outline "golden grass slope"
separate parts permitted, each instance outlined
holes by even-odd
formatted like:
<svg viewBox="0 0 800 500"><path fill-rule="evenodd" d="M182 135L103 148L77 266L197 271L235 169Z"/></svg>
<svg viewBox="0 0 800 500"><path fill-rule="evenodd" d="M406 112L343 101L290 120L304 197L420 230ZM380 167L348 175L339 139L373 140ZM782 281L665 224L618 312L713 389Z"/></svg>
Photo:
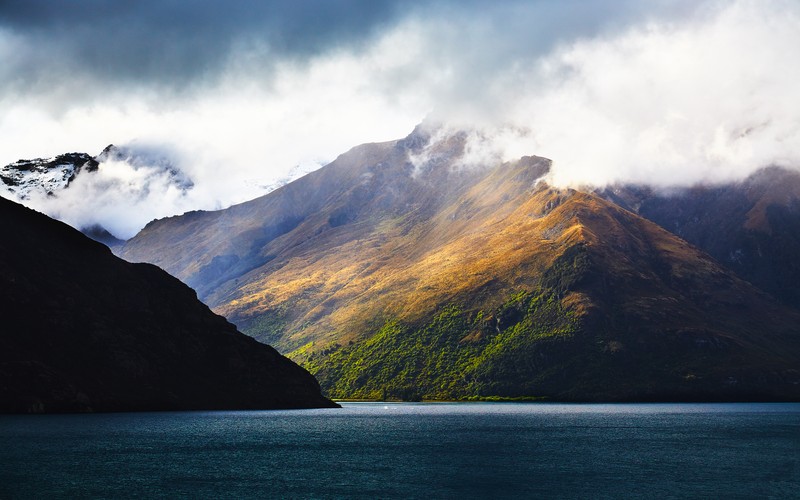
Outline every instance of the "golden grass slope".
<svg viewBox="0 0 800 500"><path fill-rule="evenodd" d="M324 168L259 199L218 212L197 213L152 223L123 248L126 259L155 261L196 288L206 302L246 332L304 363L334 395L417 394L428 397L479 397L503 394L516 397L549 394L568 399L663 397L773 397L786 398L798 364L797 314L775 304L768 296L734 276L701 251L654 224L592 193L553 189L542 181L550 162L537 156L476 168L461 164L465 137L458 134L436 142L419 129L405 140L356 147ZM764 393L762 380L779 380L783 389ZM395 352L413 348L442 362ZM728 377L744 381L739 389L726 387ZM460 379L459 370L468 370L470 379ZM612 380L621 387L603 392ZM402 372L402 384L393 376Z"/></svg>

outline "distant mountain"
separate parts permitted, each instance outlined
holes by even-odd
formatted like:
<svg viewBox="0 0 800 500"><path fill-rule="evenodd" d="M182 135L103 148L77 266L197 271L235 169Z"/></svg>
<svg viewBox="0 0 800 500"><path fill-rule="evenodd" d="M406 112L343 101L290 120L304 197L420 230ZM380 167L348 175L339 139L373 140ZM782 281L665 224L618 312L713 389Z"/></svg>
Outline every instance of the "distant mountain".
<svg viewBox="0 0 800 500"><path fill-rule="evenodd" d="M786 304L800 309L800 173L776 167L770 167L757 172L741 182L710 186L699 186L689 189L673 189L665 192L642 186L617 186L603 190L600 195L654 222L707 252L741 277L768 292Z"/></svg>
<svg viewBox="0 0 800 500"><path fill-rule="evenodd" d="M54 218L62 218L61 205L52 202L75 189L79 189L80 196L77 200L88 204L112 184L121 182L112 175L102 181L98 181L102 168L120 168L114 162L124 164L134 170L145 170L148 174L138 181L141 185L126 185L123 192L140 190L141 194L147 193L149 182L168 185L182 193L194 187L191 179L173 165L169 159L156 153L109 145L95 157L85 153L69 153L50 158L40 158L29 160L22 160L0 167L0 196L33 208L40 208ZM122 241L97 222L90 223L77 228L88 236L112 247L120 245ZM74 186L82 184L80 188Z"/></svg>
<svg viewBox="0 0 800 500"><path fill-rule="evenodd" d="M537 156L479 168L464 163L465 135L458 134L436 139L420 127L404 140L358 146L327 166L256 200L215 212L197 212L152 222L120 250L124 259L155 262L197 289L204 300L250 335L274 344L316 374L326 392L333 397L444 399L545 397L562 400L800 400L800 314L783 306L716 263L712 258L656 225L591 193L552 189L541 181L550 162Z"/></svg>
<svg viewBox="0 0 800 500"><path fill-rule="evenodd" d="M43 196L52 196L64 189L83 171L88 172L95 172L99 165L98 161L86 153L69 153L46 159L40 158L29 160L20 160L14 163L0 167L0 192L5 192L7 198L14 198L18 200L27 200L36 195Z"/></svg>
<svg viewBox="0 0 800 500"><path fill-rule="evenodd" d="M158 268L148 264L130 264L112 255L108 248L89 239L68 226L5 199L0 199L0 313L3 325L0 331L0 412L59 412L214 409L255 409L329 407L334 405L321 396L319 385L310 374L270 348L238 332L235 327L200 303L193 291Z"/></svg>

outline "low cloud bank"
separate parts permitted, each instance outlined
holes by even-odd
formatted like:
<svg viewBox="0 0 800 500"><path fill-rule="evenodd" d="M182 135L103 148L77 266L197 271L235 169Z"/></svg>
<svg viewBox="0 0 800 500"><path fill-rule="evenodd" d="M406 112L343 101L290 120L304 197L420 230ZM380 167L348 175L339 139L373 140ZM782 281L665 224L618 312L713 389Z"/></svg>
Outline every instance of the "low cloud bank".
<svg viewBox="0 0 800 500"><path fill-rule="evenodd" d="M554 161L549 181L557 186L604 185L611 183L645 183L657 186L685 186L701 183L717 183L741 179L759 168L774 165L800 169L800 95L795 84L800 76L800 63L793 50L800 45L800 4L784 2L735 2L707 5L681 21L656 20L630 26L621 31L572 41L541 57L496 73L485 94L448 101L433 113L431 121L447 130L472 129L468 151L471 158L509 160L528 153L548 157Z"/></svg>
<svg viewBox="0 0 800 500"><path fill-rule="evenodd" d="M157 67L108 73L118 66L147 59L149 47L91 50L113 34L100 29L94 40L58 46L58 37L31 21L0 22L0 54L4 61L0 99L0 163L73 151L96 153L110 142L160 151L193 184L181 187L166 172L145 166L105 165L100 176L76 180L69 193L46 201L48 213L73 221L89 222L93 219L126 238L150 219L197 209L215 209L256 197L272 187L329 161L356 144L402 138L425 119L449 130L469 130L467 166L533 154L554 160L550 181L560 186L633 182L670 186L735 180L769 164L800 168L800 64L794 51L800 46L800 4L783 0L718 2L619 2L610 10L605 2L467 2L444 1L387 5L366 17L365 27L354 36L333 29L297 50L289 50L303 31L259 36L262 26L254 22L222 31L226 38L203 53L203 43L186 67L170 68L172 57L152 58ZM186 29L175 31L177 55L190 51L193 33ZM144 18L137 18L121 40L135 44L134 32ZM94 60L116 54L124 59L106 67ZM307 15L296 9L283 16ZM301 18L293 17L296 28L304 25Z"/></svg>

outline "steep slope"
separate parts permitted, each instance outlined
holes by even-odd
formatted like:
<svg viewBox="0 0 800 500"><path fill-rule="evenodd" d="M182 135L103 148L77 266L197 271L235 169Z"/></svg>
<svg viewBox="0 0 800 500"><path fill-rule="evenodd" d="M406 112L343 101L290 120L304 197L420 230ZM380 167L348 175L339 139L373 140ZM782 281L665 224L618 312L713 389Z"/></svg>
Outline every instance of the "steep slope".
<svg viewBox="0 0 800 500"><path fill-rule="evenodd" d="M386 304L405 300L408 290L400 288L393 294L393 276L402 277L411 285L415 279L402 268L420 263L419 272L435 276L442 262L424 259L427 254L450 242L454 236L503 216L525 199L549 165L549 161L531 156L493 169L460 169L458 161L464 149L464 136L454 136L428 146L429 136L419 129L405 140L357 147L324 168L259 199L217 212L196 212L151 223L125 245L120 255L128 260L154 262L195 288L201 298L255 337L277 344L282 350L292 350L314 340L334 341L333 335L350 335L341 326L360 317L376 295ZM475 272L465 289L492 281L489 273ZM423 152L431 159L418 168L411 163L408 156ZM440 283L427 290L448 293L449 284ZM303 334L287 336L277 332L285 330L303 330ZM423 302L428 301L423 290L413 292ZM409 313L416 313L415 305L409 304ZM494 290L490 283L486 295ZM506 270L514 264L502 264Z"/></svg>
<svg viewBox="0 0 800 500"><path fill-rule="evenodd" d="M369 144L355 148L327 166L258 199L215 212L195 212L151 222L119 252L123 258L156 263L195 288L201 297L215 303L210 296L223 285L269 262L280 252L289 250L315 234L335 238L335 233L344 233L345 238L350 238L353 231L364 235L364 223L355 228L349 223L366 219L376 222L385 215L410 209L422 209L436 201L430 199L433 194L415 183L410 175L414 167L407 163L406 143ZM181 244L172 246L173 241Z"/></svg>
<svg viewBox="0 0 800 500"><path fill-rule="evenodd" d="M402 141L357 147L326 167L265 197L221 212L199 213L153 222L125 246L122 254L129 259L155 261L197 288L208 303L254 337L270 341L314 372L329 395L337 397L396 398L546 397L571 400L746 399L797 399L800 395L798 316L717 265L712 259L663 229L592 194L551 189L540 181L550 163L536 156L480 169L464 164L466 141L459 135L435 139L420 129Z"/></svg>
<svg viewBox="0 0 800 500"><path fill-rule="evenodd" d="M618 186L604 190L601 194L608 199L651 220L707 252L741 277L768 292L783 302L800 309L800 188L800 173L775 167L771 167L757 172L741 182L712 186L698 186L693 188L663 192L640 186Z"/></svg>
<svg viewBox="0 0 800 500"><path fill-rule="evenodd" d="M498 233L483 244L471 237L463 254L441 249L454 264L439 270L439 278L458 290L463 274L458 263L469 263L469 254L487 255L515 241L523 245L499 260L514 263L504 271L498 263L479 266L495 279L513 286L498 286L490 297L479 297L481 289L472 287L450 296L430 297L428 306L415 305L425 312L422 316L409 315L401 308L380 317L381 323L363 340L309 356L307 364L330 394L360 397L444 398L544 396L564 400L690 400L797 399L800 395L800 337L798 315L771 302L767 296L731 275L707 256L649 222L585 193L564 193L543 188L507 220L512 237ZM558 204L543 217L531 209Z"/></svg>
<svg viewBox="0 0 800 500"><path fill-rule="evenodd" d="M109 249L63 224L0 197L0 309L4 326L0 335L0 412L104 411L324 407L333 404L321 396L318 383L308 373L272 349L236 331L235 327L200 303L192 290L153 265L127 263L113 256Z"/></svg>

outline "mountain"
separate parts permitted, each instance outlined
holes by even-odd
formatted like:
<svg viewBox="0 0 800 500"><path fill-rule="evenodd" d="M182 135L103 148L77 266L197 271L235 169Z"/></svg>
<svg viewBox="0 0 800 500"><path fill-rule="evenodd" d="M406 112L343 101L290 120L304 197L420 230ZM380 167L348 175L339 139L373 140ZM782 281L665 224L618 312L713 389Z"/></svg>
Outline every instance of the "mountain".
<svg viewBox="0 0 800 500"><path fill-rule="evenodd" d="M189 288L153 265L128 263L114 256L109 249L66 225L0 197L0 308L3 324L0 336L0 412L44 412L296 408L329 407L334 405L321 396L319 385L310 374L272 349L238 332L235 327L209 310Z"/></svg>
<svg viewBox="0 0 800 500"><path fill-rule="evenodd" d="M777 167L771 167L758 171L740 182L661 191L645 186L616 186L599 192L605 198L654 222L707 252L741 277L768 292L786 304L800 309L800 191L800 173Z"/></svg>
<svg viewBox="0 0 800 500"><path fill-rule="evenodd" d="M50 158L22 160L0 167L0 196L20 203L71 225L88 236L115 249L153 217L183 211L181 207L190 206L196 195L192 178L179 167L182 163L178 153L167 148L141 145L117 146L111 144L95 157L85 153L69 153ZM242 180L242 186L248 192L267 193L319 168L320 164L309 161L296 165L278 177Z"/></svg>
<svg viewBox="0 0 800 500"><path fill-rule="evenodd" d="M14 163L0 167L0 192L8 198L15 198L19 200L28 200L33 196L51 196L64 189L82 172L95 172L98 168L99 162L86 153L67 153L48 159L40 158L29 160L20 160Z"/></svg>
<svg viewBox="0 0 800 500"><path fill-rule="evenodd" d="M172 165L171 161L162 155L139 151L126 147L119 147L112 144L108 146L99 154L93 157L86 153L69 153L58 155L52 158L21 159L14 163L0 167L0 194L7 198L22 202L29 200L33 197L57 196L69 187L79 177L98 172L101 164L111 162L126 163L135 169L144 168L155 168L165 173L170 183L180 190L190 189L193 185L192 181L183 173Z"/></svg>
<svg viewBox="0 0 800 500"><path fill-rule="evenodd" d="M67 220L89 237L112 247L120 246L123 241L113 234L102 224L110 203L119 204L120 198L145 199L152 192L168 188L184 194L194 186L190 178L173 165L171 161L159 152L109 145L99 154L93 157L86 153L69 153L50 158L23 159L0 168L0 196L41 211L54 218Z"/></svg>
<svg viewBox="0 0 800 500"><path fill-rule="evenodd" d="M274 344L315 374L329 396L347 398L450 399L491 398L544 398L587 401L664 400L800 400L800 316L724 268L706 254L654 224L592 193L553 189L541 180L551 164L537 156L491 165L471 165L465 133L439 137L420 128L403 140L355 147L330 164L264 197L220 211L193 213L152 222L120 250L125 259L155 262L197 289L203 299L248 334Z"/></svg>
<svg viewBox="0 0 800 500"><path fill-rule="evenodd" d="M112 250L122 246L125 241L116 237L104 228L97 224L81 228L81 232L88 237L107 246Z"/></svg>

